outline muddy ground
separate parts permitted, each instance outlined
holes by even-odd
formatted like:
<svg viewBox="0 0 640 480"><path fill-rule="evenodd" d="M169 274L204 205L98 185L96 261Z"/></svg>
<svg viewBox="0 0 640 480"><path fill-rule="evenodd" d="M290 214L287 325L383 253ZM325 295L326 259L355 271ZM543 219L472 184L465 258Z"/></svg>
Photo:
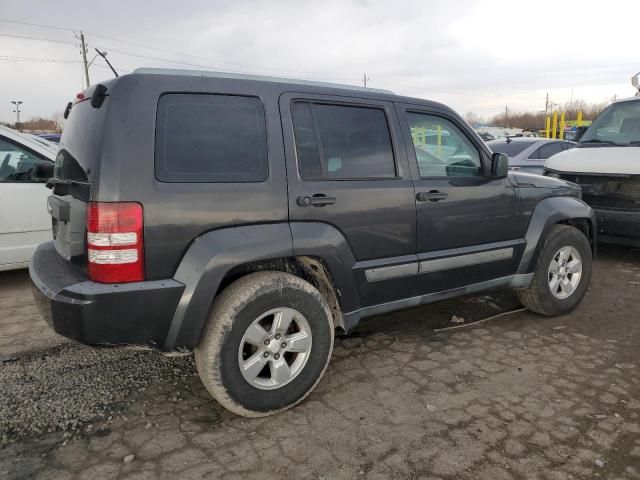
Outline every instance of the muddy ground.
<svg viewBox="0 0 640 480"><path fill-rule="evenodd" d="M198 379L191 358L166 358L154 352L91 348L73 344L52 333L40 319L31 301L27 274L23 271L0 273L0 478L14 479L136 479L275 478L506 479L640 479L640 251L603 246L594 269L593 282L584 301L573 314L545 319L525 311L457 330L435 333L432 329L450 325L453 314L469 322L518 307L515 297L506 291L458 299L364 320L352 335L337 339L331 364L318 388L297 408L270 418L249 420L228 413L210 399Z"/></svg>

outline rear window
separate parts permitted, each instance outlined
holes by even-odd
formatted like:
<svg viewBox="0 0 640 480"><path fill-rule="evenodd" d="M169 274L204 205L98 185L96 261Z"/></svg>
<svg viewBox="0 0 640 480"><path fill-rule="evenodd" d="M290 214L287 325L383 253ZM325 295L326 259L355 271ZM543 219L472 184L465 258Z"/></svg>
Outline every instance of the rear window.
<svg viewBox="0 0 640 480"><path fill-rule="evenodd" d="M260 100L252 97L198 94L165 94L159 99L157 112L155 170L157 180L165 182L258 182L267 180L268 172L266 126L264 109Z"/></svg>
<svg viewBox="0 0 640 480"><path fill-rule="evenodd" d="M506 154L508 157L513 157L519 154L527 148L537 142L537 140L530 141L517 141L507 142L503 140L501 141L491 141L487 143L487 144L493 152Z"/></svg>
<svg viewBox="0 0 640 480"><path fill-rule="evenodd" d="M55 165L54 176L58 178L80 182L92 182L95 174L98 160L101 154L106 119L108 107L104 105L98 109L92 107L89 101L83 101L73 105L65 125Z"/></svg>

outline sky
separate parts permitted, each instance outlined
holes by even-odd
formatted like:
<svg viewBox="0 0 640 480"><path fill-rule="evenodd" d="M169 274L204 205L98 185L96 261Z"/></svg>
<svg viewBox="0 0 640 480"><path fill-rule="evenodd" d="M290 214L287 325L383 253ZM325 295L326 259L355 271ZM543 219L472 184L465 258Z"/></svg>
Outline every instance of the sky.
<svg viewBox="0 0 640 480"><path fill-rule="evenodd" d="M95 48L103 50L121 75L140 67L153 67L229 71L362 85L365 73L370 87L390 89L396 93L444 102L463 114L470 111L487 118L505 111L544 111L547 92L552 103L562 104L573 98L598 103L635 94L629 78L640 70L637 20L640 16L640 1L569 1L461 0L445 2L423 1L325 0L321 1L157 0L150 2L111 0L107 2L0 0L0 121L16 121L11 100L22 100L22 121L37 116L48 117L63 110L66 103L83 88L83 72L77 35L83 30L89 47L89 62L95 57ZM113 76L100 57L90 67L91 84Z"/></svg>

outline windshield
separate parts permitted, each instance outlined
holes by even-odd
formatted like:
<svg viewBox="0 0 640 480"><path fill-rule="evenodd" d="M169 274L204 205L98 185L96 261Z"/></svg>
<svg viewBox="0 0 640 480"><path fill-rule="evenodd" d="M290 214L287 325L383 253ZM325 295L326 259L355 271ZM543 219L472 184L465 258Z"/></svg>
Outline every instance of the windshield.
<svg viewBox="0 0 640 480"><path fill-rule="evenodd" d="M580 144L601 142L606 143L613 143L621 145L628 145L634 143L640 143L640 99L615 103L609 106L594 122L588 129L580 141Z"/></svg>

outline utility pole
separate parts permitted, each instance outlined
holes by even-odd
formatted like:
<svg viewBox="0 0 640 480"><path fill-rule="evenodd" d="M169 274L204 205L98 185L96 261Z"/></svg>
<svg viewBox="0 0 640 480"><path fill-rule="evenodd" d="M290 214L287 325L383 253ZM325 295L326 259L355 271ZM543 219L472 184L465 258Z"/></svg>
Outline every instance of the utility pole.
<svg viewBox="0 0 640 480"><path fill-rule="evenodd" d="M89 66L87 60L87 49L85 39L83 32L80 32L81 51L86 83L87 89L90 85L89 72Z"/></svg>
<svg viewBox="0 0 640 480"><path fill-rule="evenodd" d="M509 127L508 109L508 106L505 106L505 120L507 124L506 127Z"/></svg>
<svg viewBox="0 0 640 480"><path fill-rule="evenodd" d="M15 106L15 110L12 111L16 114L16 131L19 127L20 119L20 105L24 102L20 101L11 101L11 103Z"/></svg>
<svg viewBox="0 0 640 480"><path fill-rule="evenodd" d="M370 80L370 79L365 72L363 75L363 82L364 88L367 88L367 81Z"/></svg>
<svg viewBox="0 0 640 480"><path fill-rule="evenodd" d="M547 116L549 103L549 96L548 91L546 95L545 108L545 117Z"/></svg>

